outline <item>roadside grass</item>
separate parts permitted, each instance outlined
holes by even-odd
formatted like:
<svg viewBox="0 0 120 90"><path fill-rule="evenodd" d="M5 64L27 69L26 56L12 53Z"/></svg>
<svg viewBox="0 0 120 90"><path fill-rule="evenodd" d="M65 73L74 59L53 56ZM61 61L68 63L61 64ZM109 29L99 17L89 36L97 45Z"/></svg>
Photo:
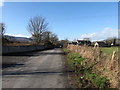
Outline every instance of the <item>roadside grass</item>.
<svg viewBox="0 0 120 90"><path fill-rule="evenodd" d="M65 48L64 50L63 48L64 53L67 54L71 51Z"/></svg>
<svg viewBox="0 0 120 90"><path fill-rule="evenodd" d="M81 64L81 62L85 59L80 56L78 55L80 54L74 53L68 53L67 58L68 64L71 68L73 70L76 72L78 72L83 68ZM79 69L78 70L78 68L79 68Z"/></svg>
<svg viewBox="0 0 120 90"><path fill-rule="evenodd" d="M101 51L106 54L108 55L112 55L113 51L118 51L118 48L120 48L120 47L105 47L101 47Z"/></svg>
<svg viewBox="0 0 120 90"><path fill-rule="evenodd" d="M102 77L99 75L95 73L90 69L86 69L82 64L82 63L85 59L77 53L70 52L69 50L65 49L64 48L64 52L67 53L67 60L68 66L70 70L71 72L71 70L75 72L72 73L74 74L72 78L76 83L78 88L108 88L109 86L109 80L107 79L108 78Z"/></svg>
<svg viewBox="0 0 120 90"><path fill-rule="evenodd" d="M109 80L107 78L103 77L101 77L101 76L94 73L88 70L86 72L85 70L85 75L86 79L90 80L95 86L97 88L107 88L107 87L109 84Z"/></svg>

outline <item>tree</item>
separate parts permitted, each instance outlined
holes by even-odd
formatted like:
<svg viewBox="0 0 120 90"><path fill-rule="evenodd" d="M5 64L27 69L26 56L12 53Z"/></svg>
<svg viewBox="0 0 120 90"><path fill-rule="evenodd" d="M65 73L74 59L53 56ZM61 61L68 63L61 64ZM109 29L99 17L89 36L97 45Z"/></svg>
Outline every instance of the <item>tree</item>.
<svg viewBox="0 0 120 90"><path fill-rule="evenodd" d="M57 44L58 42L58 38L56 34L52 34L51 32L50 36L50 40L53 44Z"/></svg>
<svg viewBox="0 0 120 90"><path fill-rule="evenodd" d="M69 40L67 39L63 40L61 40L60 43L63 47L64 48L66 48L69 42Z"/></svg>
<svg viewBox="0 0 120 90"><path fill-rule="evenodd" d="M40 16L38 16L31 18L29 21L28 26L28 30L32 35L33 41L37 44L41 42L42 40L42 36L44 32L48 29L48 23L47 23L45 18Z"/></svg>
<svg viewBox="0 0 120 90"><path fill-rule="evenodd" d="M50 40L50 36L52 32L48 31L45 31L43 34L42 40L45 42L49 42Z"/></svg>
<svg viewBox="0 0 120 90"><path fill-rule="evenodd" d="M0 43L1 41L3 46L4 45L10 42L7 38L3 37L5 33L5 30L6 28L4 23L0 23Z"/></svg>
<svg viewBox="0 0 120 90"><path fill-rule="evenodd" d="M4 23L0 23L0 35L3 36L5 32L5 24Z"/></svg>
<svg viewBox="0 0 120 90"><path fill-rule="evenodd" d="M115 37L111 37L107 38L106 40L104 40L108 46L111 46L111 44L116 45L117 38Z"/></svg>

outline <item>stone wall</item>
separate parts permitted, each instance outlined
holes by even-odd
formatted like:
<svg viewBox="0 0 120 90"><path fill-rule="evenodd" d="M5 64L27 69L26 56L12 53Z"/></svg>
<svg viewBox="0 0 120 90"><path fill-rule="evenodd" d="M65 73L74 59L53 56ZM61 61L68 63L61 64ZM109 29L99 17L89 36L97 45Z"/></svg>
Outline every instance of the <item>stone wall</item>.
<svg viewBox="0 0 120 90"><path fill-rule="evenodd" d="M9 54L14 53L27 52L32 51L43 50L53 48L53 46L47 45L43 45L39 46L3 46L2 49L2 54Z"/></svg>

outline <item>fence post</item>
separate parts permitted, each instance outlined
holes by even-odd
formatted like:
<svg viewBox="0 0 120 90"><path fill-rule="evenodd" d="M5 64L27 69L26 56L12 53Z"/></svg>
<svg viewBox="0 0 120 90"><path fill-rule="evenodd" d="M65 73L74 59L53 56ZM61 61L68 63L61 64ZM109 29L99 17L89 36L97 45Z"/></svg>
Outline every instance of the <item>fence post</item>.
<svg viewBox="0 0 120 90"><path fill-rule="evenodd" d="M115 55L116 51L113 51L111 61L114 60Z"/></svg>

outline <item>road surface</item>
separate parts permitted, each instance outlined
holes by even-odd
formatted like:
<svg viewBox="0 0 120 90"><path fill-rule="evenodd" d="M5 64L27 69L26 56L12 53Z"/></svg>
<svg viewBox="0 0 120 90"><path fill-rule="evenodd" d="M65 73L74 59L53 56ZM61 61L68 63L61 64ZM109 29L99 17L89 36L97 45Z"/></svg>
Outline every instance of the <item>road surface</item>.
<svg viewBox="0 0 120 90"><path fill-rule="evenodd" d="M32 52L24 54L24 53L19 55L9 56L3 56L3 64L2 74L3 72L2 81L2 88L67 88L69 87L68 83L67 74L65 71L64 73L65 69L63 56L63 52L59 49L52 49L54 50L49 50L36 52Z"/></svg>

